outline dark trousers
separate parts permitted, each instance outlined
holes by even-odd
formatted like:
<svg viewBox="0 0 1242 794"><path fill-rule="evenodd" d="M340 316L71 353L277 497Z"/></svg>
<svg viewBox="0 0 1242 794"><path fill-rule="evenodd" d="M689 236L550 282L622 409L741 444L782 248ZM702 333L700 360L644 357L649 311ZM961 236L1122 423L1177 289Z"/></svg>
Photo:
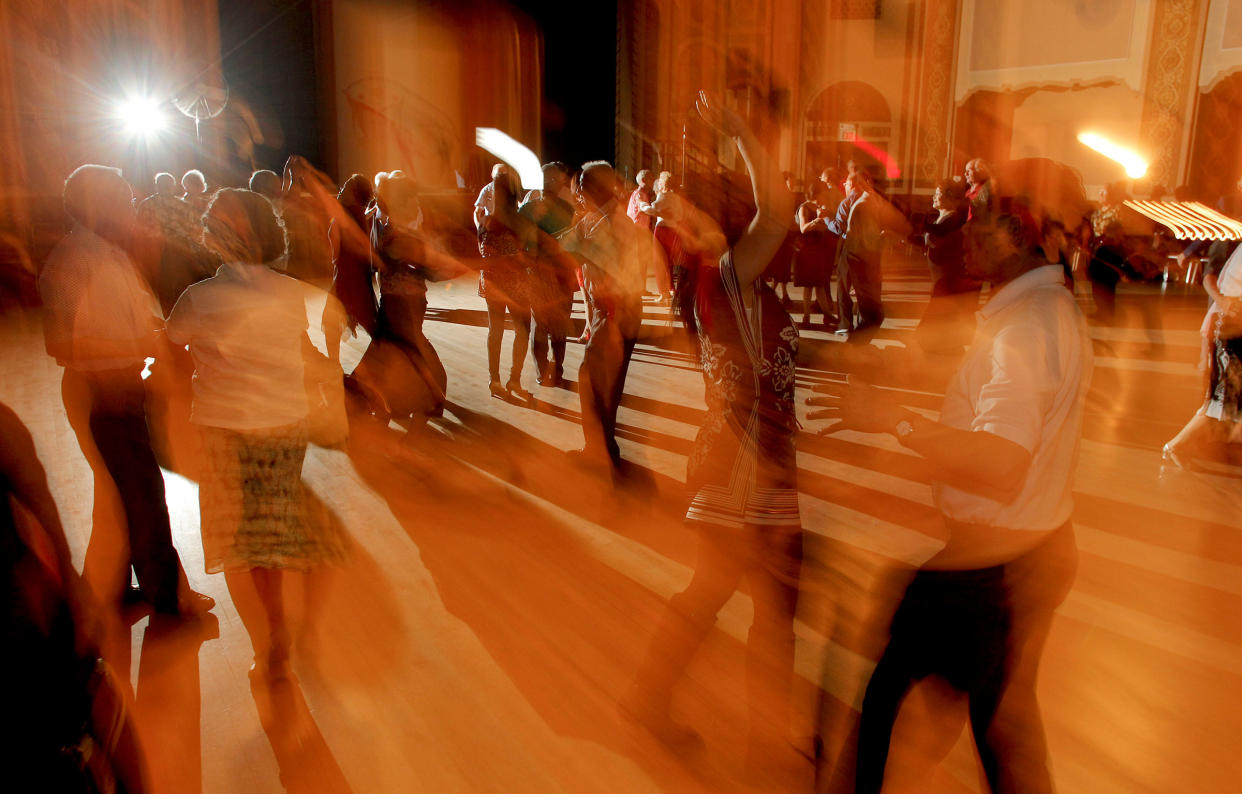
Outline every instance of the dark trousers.
<svg viewBox="0 0 1242 794"><path fill-rule="evenodd" d="M855 774L855 792L881 792L893 727L904 697L915 682L934 674L967 695L973 736L991 792L1050 792L1043 731L1035 695L1038 662L1054 610L1068 593L1077 561L1072 529L1068 523L1033 550L1002 566L966 571L920 570L907 588L892 621L889 643L871 676L864 697L860 719Z"/></svg>
<svg viewBox="0 0 1242 794"><path fill-rule="evenodd" d="M160 611L176 611L179 585L184 578L179 557L173 545L163 478L151 446L146 417L145 388L138 368L128 370L85 373L66 369L62 383L62 393L67 412L82 449L95 474L96 521L110 512L100 503L108 500L112 484L120 502L120 516L129 551L121 586L128 585L128 569L131 565L146 598ZM94 526L91 545L96 547L100 526Z"/></svg>
<svg viewBox="0 0 1242 794"><path fill-rule="evenodd" d="M1116 302L1117 282L1091 280L1091 287L1092 295L1096 310L1094 318L1099 325L1112 326L1116 324Z"/></svg>
<svg viewBox="0 0 1242 794"><path fill-rule="evenodd" d="M879 328L884 318L881 296L882 282L880 256L859 256L850 252L838 258L838 286L837 299L839 320L844 326L847 322L854 331L873 330ZM855 298L857 303L857 316L855 316ZM854 299L849 295L852 288Z"/></svg>
<svg viewBox="0 0 1242 794"><path fill-rule="evenodd" d="M585 449L592 454L606 454L615 461L621 456L615 437L616 418L623 392L625 379L641 322L641 298L634 295L615 302L598 300L591 322L591 337L585 348L582 364L579 371L579 390Z"/></svg>
<svg viewBox="0 0 1242 794"><path fill-rule="evenodd" d="M558 304L537 308L532 312L533 324L531 335L531 349L540 377L549 374L558 379L562 376L566 350L566 339L572 324L573 293L566 295ZM551 350L551 360L547 357Z"/></svg>

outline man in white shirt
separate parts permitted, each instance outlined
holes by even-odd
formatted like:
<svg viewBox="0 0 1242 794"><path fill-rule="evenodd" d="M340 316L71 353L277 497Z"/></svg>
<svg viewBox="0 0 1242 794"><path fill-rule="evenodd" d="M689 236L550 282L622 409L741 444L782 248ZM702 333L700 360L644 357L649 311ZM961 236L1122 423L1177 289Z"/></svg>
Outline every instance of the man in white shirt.
<svg viewBox="0 0 1242 794"><path fill-rule="evenodd" d="M903 697L915 680L937 674L968 697L975 741L992 791L1051 791L1043 733L1035 696L1035 674L1052 615L1071 585L1076 557L1071 523L1071 493L1093 356L1086 325L1057 265L1049 265L1039 254L1040 220L1011 184L1012 192L968 225L972 267L993 285L992 297L981 311L974 343L947 390L939 422L927 419L890 401L874 387L851 387L844 396L810 398L809 404L831 406L808 417L841 419L832 429L893 433L901 444L926 458L935 472L934 495L949 534L945 547L922 566L904 595L890 628L890 641L868 684L860 721L855 791L880 791L891 733ZM1070 188L1076 183L1064 170L1044 169Z"/></svg>
<svg viewBox="0 0 1242 794"><path fill-rule="evenodd" d="M564 249L582 256L584 286L591 309L589 320L590 335L579 372L579 389L585 445L582 454L593 462L609 460L614 466L620 462L620 450L615 438L616 419L631 355L638 336L642 318L643 262L652 255L652 237L630 220L617 196L617 177L610 164L601 161L584 164L582 172L581 189L586 214L575 229L568 233L563 241Z"/></svg>
<svg viewBox="0 0 1242 794"><path fill-rule="evenodd" d="M102 508L114 483L129 545L129 562L107 582L105 595L119 599L127 591L131 564L143 596L159 613L174 614L211 608L214 603L208 597L190 593L172 540L163 479L151 446L146 420L146 397L141 373L147 356L155 354L160 345L159 330L163 324L156 298L121 246L131 238L135 222L131 190L117 169L85 164L73 172L65 183L64 202L74 227L51 253L37 280L43 306L46 350L65 368L62 389L66 412L96 476L96 518L111 512ZM92 547L101 539L92 536Z"/></svg>

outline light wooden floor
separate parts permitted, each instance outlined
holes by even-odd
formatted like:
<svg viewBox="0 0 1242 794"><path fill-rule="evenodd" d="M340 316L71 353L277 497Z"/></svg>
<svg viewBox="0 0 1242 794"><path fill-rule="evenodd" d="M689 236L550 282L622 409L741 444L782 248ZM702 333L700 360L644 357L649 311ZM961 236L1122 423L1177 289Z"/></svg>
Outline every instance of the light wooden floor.
<svg viewBox="0 0 1242 794"><path fill-rule="evenodd" d="M694 539L679 523L685 463L702 411L702 383L692 360L668 338L667 316L649 305L645 339L635 352L619 422L627 473L618 486L572 467L561 452L581 446L577 394L536 387L529 366L524 379L534 405L503 402L487 394L483 307L469 280L433 285L427 331L449 370L450 407L430 437L408 444L398 429L360 428L348 453L311 448L304 477L353 539L350 560L330 577L314 580L316 631L301 636L296 702L277 704L248 681L251 645L221 576L203 574L194 482L166 472L175 539L193 586L218 600L213 619L173 628L137 621L129 651L113 661L128 669L151 774L158 791L507 792L810 791L811 764L797 759L775 778L748 776L744 769L747 718L743 651L752 606L743 592L731 600L677 695L676 714L703 732L706 748L678 757L618 716L615 703L636 669L663 600L686 583L695 561ZM1055 779L1062 792L1238 792L1242 767L1242 482L1230 473L1160 475L1159 448L1190 415L1198 402L1197 329L1205 300L1174 285L1165 296L1147 295L1164 327L1137 311L1140 295L1122 295L1120 329L1093 329L1098 355L1076 486L1075 522L1081 555L1077 580L1056 621L1043 661L1040 692ZM808 537L798 644L797 733L808 737L820 720L832 754L864 684L895 593L885 572L926 559L938 546L925 469L889 437L815 436L811 427L800 439L802 506ZM36 315L6 317L1 400L21 414L35 438L80 566L91 535L92 478L60 405L58 368L43 352ZM893 791L978 792L976 762L960 709L929 715L915 696L898 729L890 780ZM915 269L895 268L885 288L888 311L878 383L903 389L908 405L935 412L935 389L910 390L902 350L929 291ZM805 332L800 387L843 379L842 346L818 329ZM576 373L582 347L570 345L568 376Z"/></svg>

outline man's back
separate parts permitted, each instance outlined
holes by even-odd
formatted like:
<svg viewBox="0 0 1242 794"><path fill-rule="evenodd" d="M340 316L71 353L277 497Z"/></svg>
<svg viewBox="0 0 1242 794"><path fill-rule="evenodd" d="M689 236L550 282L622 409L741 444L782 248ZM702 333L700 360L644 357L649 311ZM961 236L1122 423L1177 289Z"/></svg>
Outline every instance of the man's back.
<svg viewBox="0 0 1242 794"><path fill-rule="evenodd" d="M150 288L137 272L125 251L84 227L77 225L51 252L39 275L38 287L44 306L45 341L49 353L64 365L82 369L100 369L129 366L143 360L141 342L163 323L156 299ZM107 350L99 348L98 344L107 345Z"/></svg>

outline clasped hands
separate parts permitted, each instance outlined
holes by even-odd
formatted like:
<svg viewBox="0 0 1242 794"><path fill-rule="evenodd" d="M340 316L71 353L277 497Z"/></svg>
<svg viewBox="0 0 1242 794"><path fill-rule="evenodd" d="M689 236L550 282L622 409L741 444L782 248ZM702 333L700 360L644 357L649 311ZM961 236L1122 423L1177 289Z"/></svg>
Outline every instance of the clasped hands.
<svg viewBox="0 0 1242 794"><path fill-rule="evenodd" d="M833 420L833 423L818 430L817 435L826 435L846 430L868 433L894 433L898 423L914 415L891 398L887 392L857 378L849 377L842 393L806 398L805 403L809 406L818 406L819 410L810 411L807 415L808 420ZM822 393L823 387L816 387L815 391Z"/></svg>

